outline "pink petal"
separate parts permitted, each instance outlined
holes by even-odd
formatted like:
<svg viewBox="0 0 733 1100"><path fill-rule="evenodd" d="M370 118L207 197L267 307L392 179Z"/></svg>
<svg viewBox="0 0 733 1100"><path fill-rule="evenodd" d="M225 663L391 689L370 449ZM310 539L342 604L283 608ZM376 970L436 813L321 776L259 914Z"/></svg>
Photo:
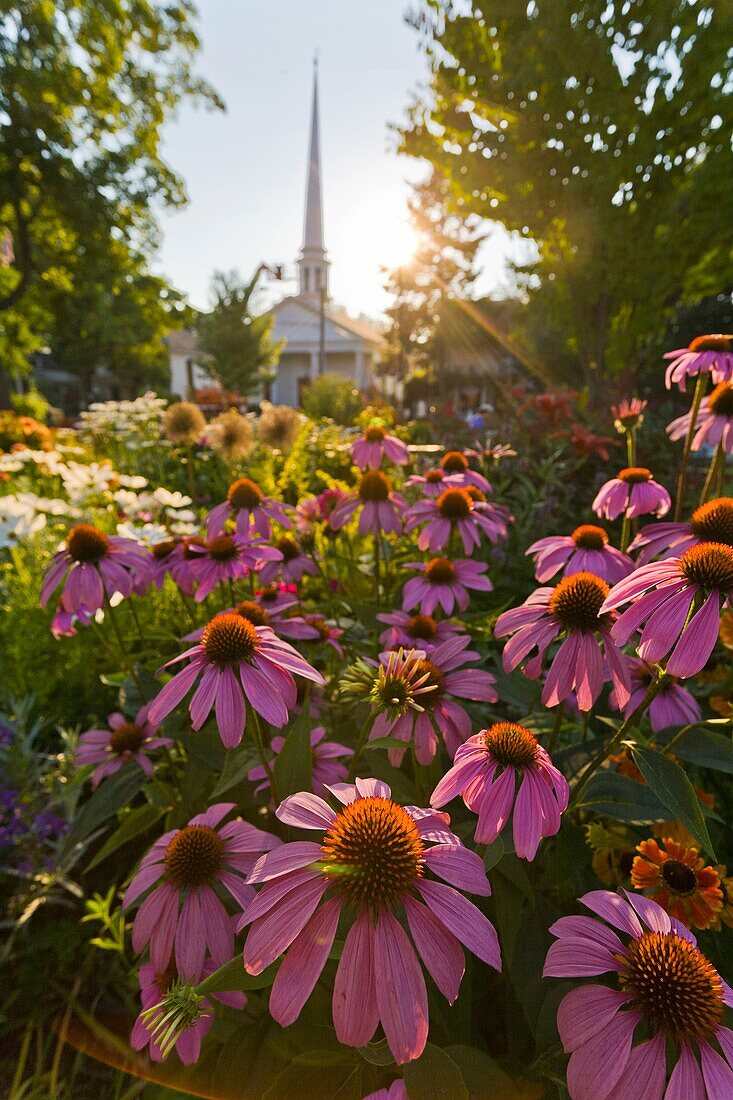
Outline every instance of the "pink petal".
<svg viewBox="0 0 733 1100"><path fill-rule="evenodd" d="M379 1014L388 1044L397 1064L403 1064L420 1056L426 1044L429 1026L427 992L423 975L412 945L403 928L389 911L381 910L376 925L374 958L376 995Z"/></svg>
<svg viewBox="0 0 733 1100"><path fill-rule="evenodd" d="M251 884L264 882L284 875L317 862L322 856L321 846L313 842L298 841L285 844L278 848L265 854L258 859L247 880Z"/></svg>
<svg viewBox="0 0 733 1100"><path fill-rule="evenodd" d="M720 622L720 594L715 589L710 594L701 609L696 612L683 632L667 664L667 672L672 676L683 678L693 675L704 667L714 648L718 637Z"/></svg>
<svg viewBox="0 0 733 1100"><path fill-rule="evenodd" d="M602 1030L630 998L630 995L599 985L584 985L568 993L559 1004L557 1016L557 1027L565 1052L571 1052L581 1047Z"/></svg>
<svg viewBox="0 0 733 1100"><path fill-rule="evenodd" d="M632 1049L625 1069L615 1086L605 1100L624 1100L631 1095L636 1100L662 1100L665 1087L666 1073L665 1038L661 1031L649 1041L640 1044Z"/></svg>
<svg viewBox="0 0 733 1100"><path fill-rule="evenodd" d="M192 890L183 904L177 926L175 940L175 956L177 969L181 975L197 980L201 972L206 951L206 938L198 891Z"/></svg>
<svg viewBox="0 0 733 1100"><path fill-rule="evenodd" d="M335 978L332 1007L334 1024L338 1041L346 1045L360 1047L371 1041L379 1021L379 1012L376 998L374 964L374 931L370 915L363 911L348 932Z"/></svg>
<svg viewBox="0 0 733 1100"><path fill-rule="evenodd" d="M246 717L245 704L243 694L231 668L226 668L221 675L217 689L216 706L216 717L217 725L223 744L228 748L235 748L241 741L245 727Z"/></svg>
<svg viewBox="0 0 733 1100"><path fill-rule="evenodd" d="M702 1071L708 1100L730 1100L733 1095L733 1070L728 1064L708 1043L703 1041L699 1045L702 1067Z"/></svg>
<svg viewBox="0 0 733 1100"><path fill-rule="evenodd" d="M567 1086L573 1100L604 1100L620 1078L628 1061L635 1027L639 1019L638 1012L627 1011L618 1014L597 1034L572 1054L567 1067Z"/></svg>
<svg viewBox="0 0 733 1100"><path fill-rule="evenodd" d="M285 798L276 811L276 817L285 824L300 828L323 830L329 830L338 816L329 805L323 799L316 795L308 792L302 792Z"/></svg>
<svg viewBox="0 0 733 1100"><path fill-rule="evenodd" d="M296 1020L322 972L332 947L338 925L342 902L337 898L332 898L317 910L291 945L279 969L272 988L269 1005L271 1016L283 1026L288 1026Z"/></svg>
<svg viewBox="0 0 733 1100"><path fill-rule="evenodd" d="M476 853L461 846L444 844L435 846L426 850L423 857L426 866L443 880L468 892L484 896L490 895L491 891L482 860Z"/></svg>
<svg viewBox="0 0 733 1100"><path fill-rule="evenodd" d="M259 974L287 949L306 924L317 907L330 881L322 877L288 893L276 910L271 910L252 924L244 949L244 963L246 971L255 975Z"/></svg>
<svg viewBox="0 0 733 1100"><path fill-rule="evenodd" d="M451 887L430 881L417 881L416 888L436 917L474 954L499 972L501 968L501 955L496 931L490 921L467 899Z"/></svg>
<svg viewBox="0 0 733 1100"><path fill-rule="evenodd" d="M427 906L408 896L403 900L409 928L418 951L428 971L440 990L452 1005L457 998L465 969L465 958L460 943L452 933L448 931Z"/></svg>
<svg viewBox="0 0 733 1100"><path fill-rule="evenodd" d="M689 1047L684 1043L681 1047L679 1059L672 1073L663 1100L707 1100L707 1092L700 1067Z"/></svg>

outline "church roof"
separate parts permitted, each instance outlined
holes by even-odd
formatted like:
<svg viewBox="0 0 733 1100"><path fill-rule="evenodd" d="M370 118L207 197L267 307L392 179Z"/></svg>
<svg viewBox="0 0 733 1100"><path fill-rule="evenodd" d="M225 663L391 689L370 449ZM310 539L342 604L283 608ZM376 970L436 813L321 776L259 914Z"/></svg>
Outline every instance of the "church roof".
<svg viewBox="0 0 733 1100"><path fill-rule="evenodd" d="M285 336L293 343L304 341L311 342L316 339L320 320L319 306L299 295L285 297L271 309L276 318L276 333ZM334 334L350 338L356 337L366 342L381 346L384 340L384 332L377 324L362 318L354 318L344 311L336 308L327 303L325 312L328 326ZM290 312L294 306L306 315L301 319L279 317L280 312Z"/></svg>

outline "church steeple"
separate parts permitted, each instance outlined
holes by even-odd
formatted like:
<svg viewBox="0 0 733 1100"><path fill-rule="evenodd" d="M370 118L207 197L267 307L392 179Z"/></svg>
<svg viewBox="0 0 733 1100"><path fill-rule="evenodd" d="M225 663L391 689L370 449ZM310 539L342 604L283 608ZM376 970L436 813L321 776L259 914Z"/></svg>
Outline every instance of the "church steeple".
<svg viewBox="0 0 733 1100"><path fill-rule="evenodd" d="M329 265L323 239L323 224L319 130L318 91L318 74L317 59L314 59L313 95L308 164L303 246L298 260L299 274L299 295L319 301L323 290L328 296L328 271Z"/></svg>

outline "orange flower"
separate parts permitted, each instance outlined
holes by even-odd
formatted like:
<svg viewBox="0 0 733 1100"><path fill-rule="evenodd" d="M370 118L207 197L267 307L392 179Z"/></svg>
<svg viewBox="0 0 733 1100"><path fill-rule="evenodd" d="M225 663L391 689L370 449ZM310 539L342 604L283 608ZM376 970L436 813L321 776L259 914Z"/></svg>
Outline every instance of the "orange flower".
<svg viewBox="0 0 733 1100"><path fill-rule="evenodd" d="M645 892L674 918L679 920L689 927L708 928L717 924L723 904L723 894L718 873L714 867L706 866L696 847L685 847L668 836L662 842L662 848L653 837L637 845L638 856L634 859L631 874L632 885L636 889Z"/></svg>
<svg viewBox="0 0 733 1100"><path fill-rule="evenodd" d="M716 868L720 879L720 885L723 897L722 907L719 913L719 920L733 929L733 877L727 877L727 866L721 865Z"/></svg>

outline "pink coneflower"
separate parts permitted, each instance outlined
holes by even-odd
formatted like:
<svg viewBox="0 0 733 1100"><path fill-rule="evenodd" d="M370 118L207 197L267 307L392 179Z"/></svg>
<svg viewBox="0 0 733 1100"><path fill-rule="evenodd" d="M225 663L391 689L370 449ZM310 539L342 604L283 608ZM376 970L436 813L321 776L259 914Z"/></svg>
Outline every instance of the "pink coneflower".
<svg viewBox="0 0 733 1100"><path fill-rule="evenodd" d="M170 538L153 544L148 548L148 554L150 585L162 590L166 578L169 574L171 566L177 557L181 557L183 550L183 540Z"/></svg>
<svg viewBox="0 0 733 1100"><path fill-rule="evenodd" d="M686 550L700 542L714 542L733 546L733 498L721 497L710 501L696 509L687 523L673 522L653 524L643 527L630 545L630 551L639 550L637 565L645 565L657 556L663 558L678 557Z"/></svg>
<svg viewBox="0 0 733 1100"><path fill-rule="evenodd" d="M407 506L401 495L393 491L389 480L381 471L374 470L366 473L362 476L357 492L346 494L336 506L331 514L329 522L332 530L338 530L345 525L356 511L361 508L358 526L359 534L364 535L371 532L376 538L381 532L401 534L402 528L402 513Z"/></svg>
<svg viewBox="0 0 733 1100"><path fill-rule="evenodd" d="M501 722L471 737L457 750L452 767L438 784L431 797L431 805L438 809L460 794L468 808L478 815L474 838L476 843L489 844L502 832L513 810L513 834L516 854L521 858L534 859L542 837L554 835L559 831L562 813L568 806L569 788L566 779L553 764L548 754L529 730L515 723Z"/></svg>
<svg viewBox="0 0 733 1100"><path fill-rule="evenodd" d="M644 419L644 412L649 402L638 398L622 399L617 405L611 405L611 412L614 418L614 425L617 431L621 433L632 431L640 427Z"/></svg>
<svg viewBox="0 0 733 1100"><path fill-rule="evenodd" d="M216 888L223 889L243 908L256 896L245 880L262 852L269 851L282 844L278 838L240 820L234 820L220 827L223 818L237 807L232 803L218 803L191 819L185 827L166 832L152 847L143 859L124 896L123 908L127 909L153 887L137 911L132 930L132 947L139 954L149 943L151 964L159 974L167 969L175 948L175 967L184 975L197 976L201 973L207 948L215 965L222 966L234 956L234 934L231 920Z"/></svg>
<svg viewBox="0 0 733 1100"><path fill-rule="evenodd" d="M614 641L621 646L645 623L637 650L641 658L655 665L673 650L665 668L669 675L684 678L694 675L704 667L714 648L718 637L721 605L733 596L733 548L719 543L701 542L684 552L679 558L669 559L643 566L612 589L603 603L601 614L614 610L627 602L631 605L617 620L611 631Z"/></svg>
<svg viewBox="0 0 733 1100"><path fill-rule="evenodd" d="M264 563L275 563L275 569L282 560L281 551L259 539L246 540L229 535L223 534L211 538L203 547L196 544L191 545L192 559L192 572L198 584L195 596L196 602L201 602L217 587L225 582L238 580L261 568Z"/></svg>
<svg viewBox="0 0 733 1100"><path fill-rule="evenodd" d="M509 673L524 661L535 647L538 653L524 666L525 675L533 679L539 676L548 648L559 635L566 635L551 663L542 692L542 701L545 706L556 706L575 691L581 711L590 710L602 688L605 677L603 654L618 696L624 706L628 698L630 681L625 658L618 648L611 633L612 618L600 612L609 592L609 584L588 571L563 578L555 587L539 587L523 604L500 615L494 628L497 638L512 634L503 651L503 669Z"/></svg>
<svg viewBox="0 0 733 1100"><path fill-rule="evenodd" d="M379 640L385 649L393 650L399 647L424 649L429 652L436 646L454 635L464 633L465 629L460 622L436 621L432 616L423 614L412 615L404 611L396 611L377 615L378 621L389 624L389 628L379 635Z"/></svg>
<svg viewBox="0 0 733 1100"><path fill-rule="evenodd" d="M344 651L339 639L343 636L344 630L327 621L321 614L307 614L296 621L294 617L290 621L292 632L286 636L307 640L319 640L322 644L330 646L340 658L344 659Z"/></svg>
<svg viewBox="0 0 733 1100"><path fill-rule="evenodd" d="M290 614L288 610L297 600L285 601L285 606L278 609L275 605L268 610L258 599L241 601L233 607L225 609L221 613L238 615L255 626L266 626L271 628L275 634L281 637L313 640L321 636L315 627L310 627L302 617ZM205 625L183 636L183 641L200 641L206 628Z"/></svg>
<svg viewBox="0 0 733 1100"><path fill-rule="evenodd" d="M312 729L310 736L312 771L312 791L324 798L329 796L327 786L347 779L347 768L340 762L341 758L353 756L353 750L336 742L324 740L326 732L324 727L319 726ZM259 765L248 772L247 779L253 782L259 782L259 786L255 788L255 793L259 793L269 788L269 781L263 765ZM276 735L271 741L271 747L274 755L272 763L284 746L285 738Z"/></svg>
<svg viewBox="0 0 733 1100"><path fill-rule="evenodd" d="M468 634L450 637L416 662L416 675L425 678L419 700L421 711L409 710L395 715L385 710L378 715L371 730L370 739L389 736L408 743L414 739L415 757L421 765L429 764L437 753L438 733L442 735L451 758L457 749L470 735L472 727L471 718L455 699L462 699L494 703L499 698L494 687L495 679L491 674L480 669L463 667L467 662L480 660L480 653L466 649L472 642ZM399 765L404 750L390 748L389 755L393 764ZM384 665L389 661L391 654L381 654L380 660Z"/></svg>
<svg viewBox="0 0 733 1100"><path fill-rule="evenodd" d="M405 482L405 487L419 487L426 497L437 497L448 487L458 487L458 479L447 474L439 467L428 471L423 475L411 475Z"/></svg>
<svg viewBox="0 0 733 1100"><path fill-rule="evenodd" d="M651 471L642 467L630 467L621 470L616 478L611 479L602 486L592 504L592 509L599 517L614 520L623 513L629 520L649 513L660 517L666 515L671 506L670 496L666 489L654 480Z"/></svg>
<svg viewBox="0 0 733 1100"><path fill-rule="evenodd" d="M700 707L695 698L672 677L668 677L664 681L658 695L653 700L649 707L648 713L653 733L670 728L699 722L702 716ZM631 694L626 705L623 709L624 717L630 716L643 701L650 685L655 677L655 669L642 659L628 658L631 681ZM613 690L609 697L610 706L619 707Z"/></svg>
<svg viewBox="0 0 733 1100"><path fill-rule="evenodd" d="M419 571L422 575L408 580L404 586L402 604L404 610L411 610L419 605L421 614L430 616L439 605L446 615L450 615L456 606L460 611L465 611L470 601L469 589L483 591L491 591L493 587L488 577L482 576L488 568L487 564L468 559L452 561L444 557L437 557L426 563L417 562L407 563L403 567Z"/></svg>
<svg viewBox="0 0 733 1100"><path fill-rule="evenodd" d="M122 713L116 712L108 716L109 729L91 729L81 735L74 757L76 765L99 764L92 776L92 787L96 788L102 779L113 774L130 761L135 761L149 777L153 771L153 765L147 754L163 747L170 747L175 743L169 738L156 736L158 727L148 721L149 704L145 704L137 713L133 722L128 721Z"/></svg>
<svg viewBox="0 0 733 1100"><path fill-rule="evenodd" d="M615 987L589 983L572 991L561 1001L556 1022L564 1048L571 1055L567 1070L567 1085L571 1100L638 1100L642 1097L671 1100L721 1100L733 1094L733 1032L721 1025L725 1006L733 1007L733 992L698 948L694 935L652 900L624 892L625 897L605 890L589 892L579 901L603 920L585 916L565 916L549 928L558 938L547 954L544 977L572 978L616 974ZM643 1029L642 1041L633 1046L637 1026ZM667 1085L667 1048L673 1061ZM722 1056L711 1043L717 1042Z"/></svg>
<svg viewBox="0 0 733 1100"><path fill-rule="evenodd" d="M461 538L465 553L469 554L480 545L482 534L493 543L507 536L507 523L511 517L504 507L479 500L475 501L467 488L451 487L443 491L437 499L425 499L412 505L408 511L405 530L407 534L422 524L426 524L418 538L419 550L439 551L448 543L453 529L457 530Z"/></svg>
<svg viewBox="0 0 733 1100"><path fill-rule="evenodd" d="M333 792L340 804L337 811L317 795L302 793L286 798L276 814L287 825L321 832L321 843L298 841L260 859L250 876L250 883L265 883L254 902L246 909L241 925L251 925L244 949L245 971L257 975L286 951L270 994L270 1014L284 1027L294 1022L308 1000L330 954L341 915L348 914L349 926L334 982L333 1017L337 1038L343 1045L361 1047L371 1040L380 1021L395 1061L402 1064L420 1056L429 1034L427 992L418 956L449 1003L457 999L465 964L462 944L494 969L502 967L495 927L459 890L485 895L491 892L480 857L464 848L449 828L447 815L414 807L404 808L392 800L389 786L375 779L357 779L355 785L340 784ZM395 913L404 913L409 936ZM429 871L446 881L438 882L428 876Z"/></svg>
<svg viewBox="0 0 733 1100"><path fill-rule="evenodd" d="M389 435L384 428L377 426L371 426L366 429L363 436L353 443L351 450L353 462L362 470L376 470L380 467L385 456L391 462L397 465L406 465L409 461L409 452L406 444L393 435Z"/></svg>
<svg viewBox="0 0 733 1100"><path fill-rule="evenodd" d="M162 573L160 587L162 587L166 571L180 590L187 595L192 595L197 579L196 571L200 564L200 554L206 550L206 540L200 536L185 537L169 553L165 554L164 559L161 563Z"/></svg>
<svg viewBox="0 0 733 1100"><path fill-rule="evenodd" d="M255 600L271 615L278 615L282 612L297 605L298 601L297 585L280 582L273 582L255 592Z"/></svg>
<svg viewBox="0 0 733 1100"><path fill-rule="evenodd" d="M318 566L313 558L305 553L299 543L290 537L284 536L277 540L275 546L280 555L278 559L269 560L261 567L260 576L263 584L271 584L279 574L283 582L290 583L300 582L305 574L318 575Z"/></svg>
<svg viewBox="0 0 733 1100"><path fill-rule="evenodd" d="M696 430L690 447L690 451L698 451L703 446L715 447L720 444L727 455L733 451L733 382L720 382L710 395L703 400L695 421ZM666 430L673 441L686 437L689 431L692 415L691 411L669 423Z"/></svg>
<svg viewBox="0 0 733 1100"><path fill-rule="evenodd" d="M282 728L288 720L288 712L295 704L298 692L291 672L322 685L324 681L321 675L299 655L291 645L281 639L267 626L257 626L234 612L216 615L205 628L199 643L165 664L163 669L190 657L188 665L172 677L151 704L148 719L159 724L178 705L200 677L200 682L190 702L190 716L193 729L199 730L215 705L217 726L225 747L234 748L240 743L245 728L247 703L272 725Z"/></svg>
<svg viewBox="0 0 733 1100"><path fill-rule="evenodd" d="M164 1062L164 1055L159 1044L155 1041L143 1018L143 1013L161 1002L179 976L175 966L170 963L161 973L150 963L143 963L139 971L140 994L143 1012L137 1017L131 1033L130 1044L134 1050L141 1050L147 1047L149 1056L154 1063ZM213 1026L214 1018L211 1003L204 999L201 1004L202 1013L194 1023L182 1033L176 1041L174 1047L183 1065L190 1065L198 1062L202 1042ZM248 1001L243 992L213 992L213 997L233 1009L242 1010ZM195 975L195 980L202 980L210 976L217 967L208 959L203 964L200 975Z"/></svg>
<svg viewBox="0 0 733 1100"><path fill-rule="evenodd" d="M71 528L66 537L64 548L55 554L43 578L40 602L44 608L63 579L64 583L60 602L66 612L76 613L81 609L90 614L102 607L106 596L111 598L117 591L126 597L131 596L135 579L148 571L147 554L144 548L133 540L106 534L94 526L82 523Z"/></svg>
<svg viewBox="0 0 733 1100"><path fill-rule="evenodd" d="M459 487L474 486L484 493L491 493L491 485L485 477L475 470L471 468L467 456L461 452L453 450L445 453L441 459L440 466L444 474L452 478Z"/></svg>
<svg viewBox="0 0 733 1100"><path fill-rule="evenodd" d="M526 551L526 555L535 555L535 577L541 583L548 581L561 569L566 577L578 572L591 572L613 585L634 570L634 563L630 557L609 544L608 534L601 528L595 525L585 524L576 528L570 536L550 536L534 542Z"/></svg>
<svg viewBox="0 0 733 1100"><path fill-rule="evenodd" d="M671 389L672 383L677 384L681 391L685 392L687 378L710 373L714 383L730 380L733 376L733 335L723 334L711 334L694 338L688 347L665 353L664 358L672 360L666 371L666 387Z"/></svg>
<svg viewBox="0 0 733 1100"><path fill-rule="evenodd" d="M223 532L227 520L232 519L236 521L236 534L241 538L247 538L253 531L265 539L271 538L273 520L286 528L291 526L292 521L289 514L292 508L286 504L265 496L259 485L249 478L240 478L230 485L227 495L227 500L216 506L207 516L207 531L209 539Z"/></svg>

